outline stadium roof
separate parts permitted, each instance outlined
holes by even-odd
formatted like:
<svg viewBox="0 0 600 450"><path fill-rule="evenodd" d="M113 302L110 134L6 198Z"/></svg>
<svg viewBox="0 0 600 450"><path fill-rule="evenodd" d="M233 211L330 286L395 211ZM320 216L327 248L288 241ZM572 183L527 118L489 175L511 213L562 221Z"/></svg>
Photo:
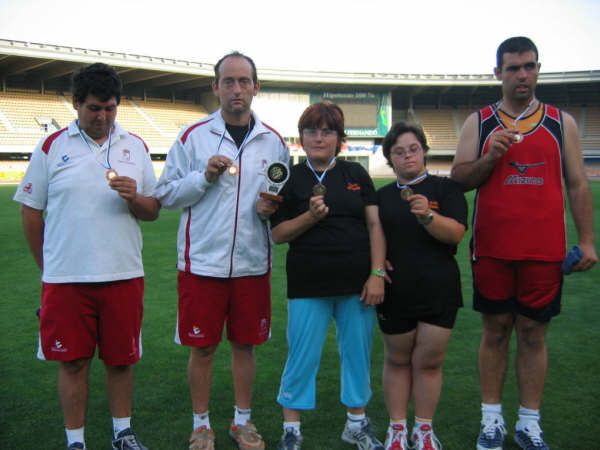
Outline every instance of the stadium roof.
<svg viewBox="0 0 600 450"><path fill-rule="evenodd" d="M199 93L209 91L213 75L213 64L175 59L93 49L62 46L40 43L0 39L0 77L3 89L9 86L46 90L66 91L70 90L70 76L78 67L95 62L103 62L116 68L123 81L125 94L135 96L144 95L162 97L192 98ZM335 89L344 91L348 90L391 91L394 99L394 107L404 107L419 96L421 102L434 106L462 104L466 102L477 104L492 101L499 95L499 84L492 74L434 74L339 72L259 69L258 74L263 89L304 90L318 91ZM600 70L572 72L540 73L537 92L546 91L563 103L583 104L587 101L600 102Z"/></svg>

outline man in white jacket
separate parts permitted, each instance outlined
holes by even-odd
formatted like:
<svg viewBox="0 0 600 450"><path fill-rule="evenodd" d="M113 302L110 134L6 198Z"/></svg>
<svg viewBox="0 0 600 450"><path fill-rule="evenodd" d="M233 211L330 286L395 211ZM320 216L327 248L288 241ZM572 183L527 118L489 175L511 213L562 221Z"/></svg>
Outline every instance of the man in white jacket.
<svg viewBox="0 0 600 450"><path fill-rule="evenodd" d="M178 233L178 318L175 342L191 347L188 370L192 401L194 422L190 449L214 449L214 434L210 426L208 413L213 357L222 335L223 325L227 323L227 337L231 344L233 360L232 370L236 404L234 417L229 433L241 449L264 449L264 442L249 419L255 370L254 346L266 341L270 334L270 295L271 237L268 218L277 208L277 203L259 197L264 187L266 170L272 162L288 163L289 153L285 142L277 132L259 120L251 109L251 102L260 89L254 62L242 53L234 52L223 57L215 66L215 79L212 85L213 93L219 98L221 109L200 121L183 128L168 154L165 167L155 190L155 195L166 209L182 209Z"/></svg>

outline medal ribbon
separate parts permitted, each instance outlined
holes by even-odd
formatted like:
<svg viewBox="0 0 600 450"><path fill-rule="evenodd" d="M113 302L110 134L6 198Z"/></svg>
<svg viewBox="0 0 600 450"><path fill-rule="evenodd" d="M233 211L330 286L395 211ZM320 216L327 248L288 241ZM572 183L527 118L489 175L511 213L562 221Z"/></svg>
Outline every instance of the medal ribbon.
<svg viewBox="0 0 600 450"><path fill-rule="evenodd" d="M529 110L534 103L536 99L534 97L525 110L514 120L513 124L513 128L518 132L517 125L518 121L520 121L525 115ZM497 111L501 108L502 104L501 100L496 108L492 108L493 112L494 115L499 122L502 123L502 122L497 113Z"/></svg>
<svg viewBox="0 0 600 450"><path fill-rule="evenodd" d="M321 184L322 184L323 179L324 179L327 172L331 167L336 160L336 157L334 156L329 163L327 167L323 172L320 177L316 172L309 158L306 159L308 165L311 170L315 176L320 185Z"/></svg>
<svg viewBox="0 0 600 450"><path fill-rule="evenodd" d="M250 132L250 128L252 123L252 117L251 117L248 124L248 128L243 140L238 150L233 159L233 161L236 161L239 157L244 148L245 145ZM221 145L226 131L226 127L221 135L221 136L216 153L217 154L219 154Z"/></svg>
<svg viewBox="0 0 600 450"><path fill-rule="evenodd" d="M397 180L397 187L400 189L404 189L411 185L416 183L424 179L428 176L428 172L426 170L426 172L417 177L402 185Z"/></svg>
<svg viewBox="0 0 600 450"><path fill-rule="evenodd" d="M106 156L106 166L99 162L97 158L96 159L101 166L109 170L112 169L109 158L110 150L111 146L112 130L113 129L109 130L108 141L108 146ZM91 147L87 139L84 134L84 133L79 126L79 121L77 121L77 125L79 133L80 136L92 154L94 154L95 153ZM99 148L102 149L102 147Z"/></svg>

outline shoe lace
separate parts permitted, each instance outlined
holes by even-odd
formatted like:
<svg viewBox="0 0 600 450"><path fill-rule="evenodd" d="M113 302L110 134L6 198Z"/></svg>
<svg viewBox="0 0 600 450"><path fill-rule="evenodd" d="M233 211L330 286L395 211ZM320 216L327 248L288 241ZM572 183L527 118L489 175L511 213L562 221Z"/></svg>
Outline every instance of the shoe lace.
<svg viewBox="0 0 600 450"><path fill-rule="evenodd" d="M503 435L507 433L506 432L505 425L500 418L489 415L483 417L482 423L483 427L482 428L482 433L489 439L494 439L498 429Z"/></svg>
<svg viewBox="0 0 600 450"><path fill-rule="evenodd" d="M434 436L433 429L428 425L422 425L418 430L416 434L417 447L421 450L442 450L441 444L435 435Z"/></svg>
<svg viewBox="0 0 600 450"><path fill-rule="evenodd" d="M404 447L404 443L406 439L406 429L403 425L399 424L393 424L391 428L392 434L390 442L391 442L390 450L406 450Z"/></svg>

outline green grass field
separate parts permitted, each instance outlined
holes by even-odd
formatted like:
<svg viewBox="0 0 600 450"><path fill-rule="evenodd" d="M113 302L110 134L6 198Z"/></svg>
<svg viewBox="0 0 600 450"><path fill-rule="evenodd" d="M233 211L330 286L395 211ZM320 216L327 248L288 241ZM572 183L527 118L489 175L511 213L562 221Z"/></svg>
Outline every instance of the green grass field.
<svg viewBox="0 0 600 450"><path fill-rule="evenodd" d="M40 274L30 254L21 229L18 204L11 200L16 186L0 186L0 240L2 244L0 282L2 297L0 301L0 369L3 381L0 385L0 449L63 449L65 440L56 387L57 363L36 360L38 320L34 313L39 304ZM175 236L179 213L163 210L157 222L143 224L145 248L146 290L143 336L144 354L136 369L133 425L146 447L159 450L186 449L192 423L186 368L188 350L173 343L176 308ZM595 434L599 431L600 401L600 295L600 270L598 265L589 272L565 277L562 314L553 321L549 333L549 367L542 411L542 423L548 444L554 449L599 448ZM476 361L480 330L480 316L471 310L471 280L467 252L468 232L458 251L466 306L460 312L444 365L444 385L435 420L435 430L446 450L474 449L479 427L480 402ZM276 399L281 374L287 354L285 331L287 316L286 308L284 258L286 246L278 246L275 251L272 285L273 295L272 339L256 350L258 365L253 406L253 419L264 438L268 449L274 448L281 434L282 413ZM339 439L345 420L345 408L339 403L339 364L332 325L324 351L318 381L317 409L303 414L304 449L351 449ZM230 352L226 343L219 348L215 361L210 412L218 449L236 449L227 434L227 428L232 417L234 404L230 371ZM89 408L86 429L86 443L93 450L110 447L111 420L105 390L102 363L96 359L91 370ZM383 352L380 332L376 327L372 358L372 399L367 411L378 435L383 440L388 421L382 394L381 375ZM504 449L518 449L511 439L518 406L514 368L511 363L503 401L510 436ZM599 240L600 182L592 182L596 220L596 235ZM575 243L576 235L569 215L569 246Z"/></svg>

